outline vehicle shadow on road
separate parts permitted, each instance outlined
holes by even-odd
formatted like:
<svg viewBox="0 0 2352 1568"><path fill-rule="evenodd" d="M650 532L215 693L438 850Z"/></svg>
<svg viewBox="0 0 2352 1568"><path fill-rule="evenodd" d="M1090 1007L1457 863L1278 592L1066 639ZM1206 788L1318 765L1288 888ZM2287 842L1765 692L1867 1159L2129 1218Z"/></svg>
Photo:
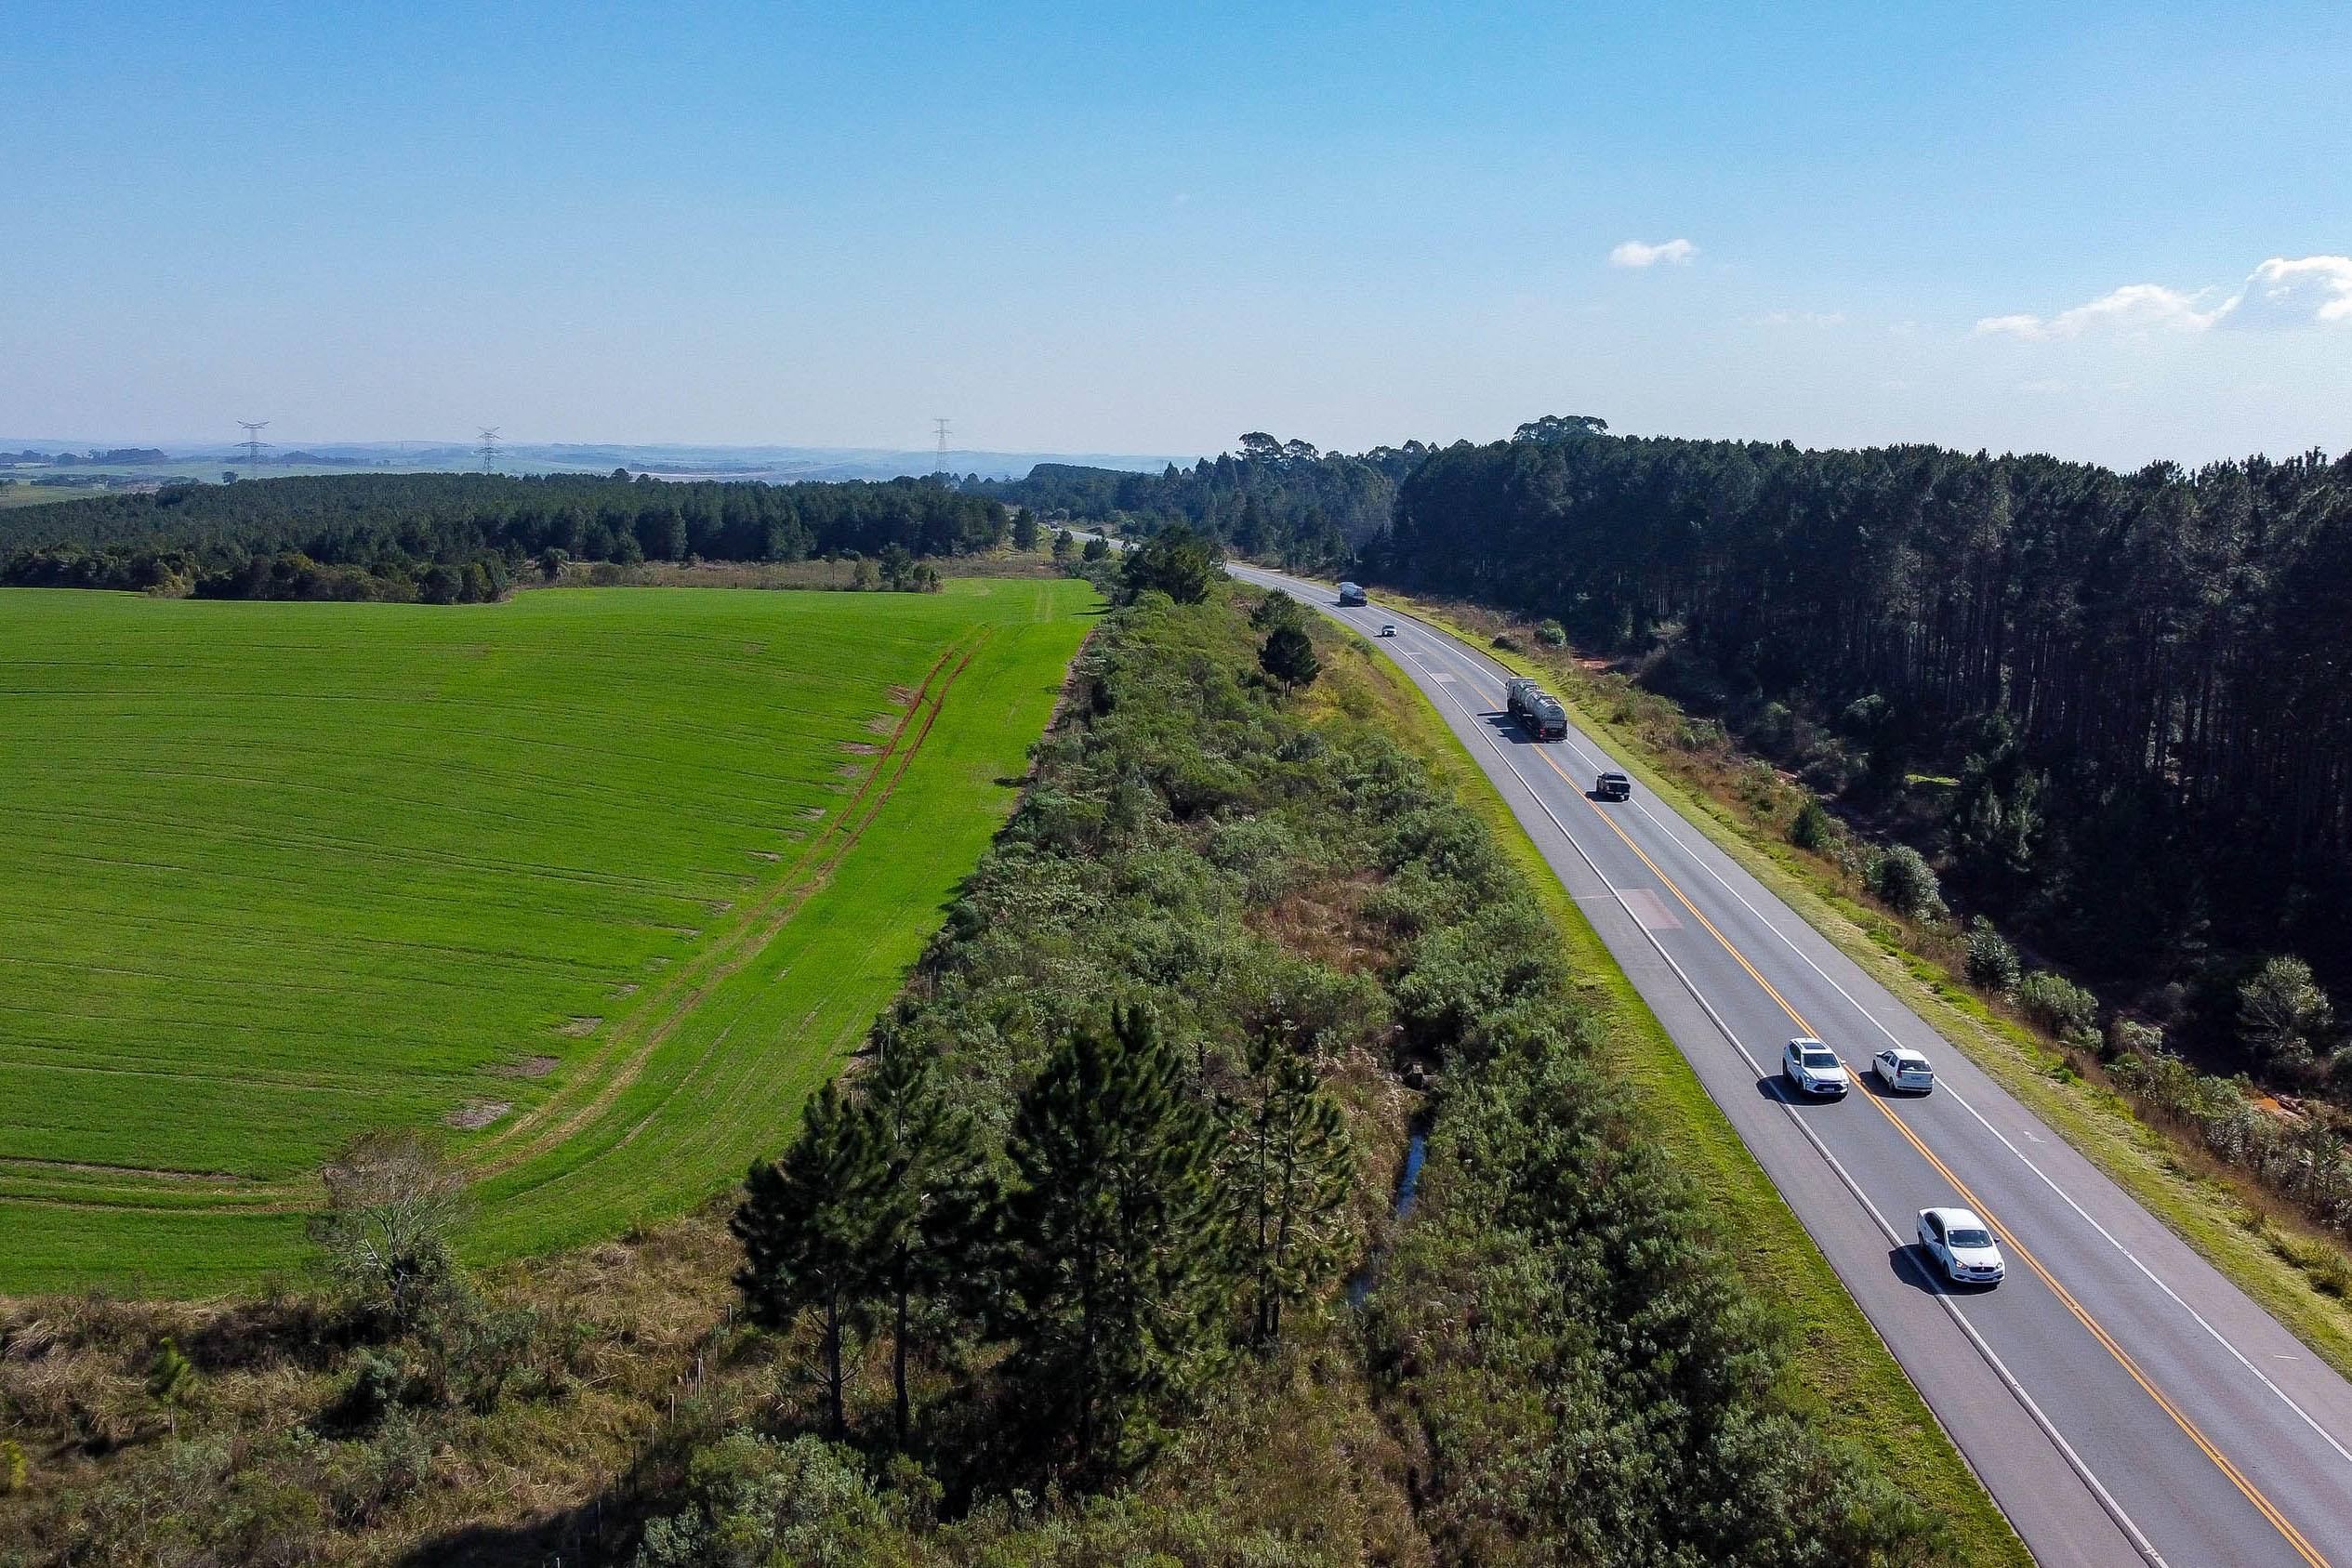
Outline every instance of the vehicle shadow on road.
<svg viewBox="0 0 2352 1568"><path fill-rule="evenodd" d="M1757 1078L1756 1083L1759 1094L1767 1100L1783 1105L1797 1106L1835 1105L1840 1101L1834 1099L1808 1094L1792 1087L1779 1074L1772 1074Z"/></svg>
<svg viewBox="0 0 2352 1568"><path fill-rule="evenodd" d="M1910 1243L1892 1248L1887 1252L1889 1267L1899 1281L1923 1294L1951 1297L1963 1299L1989 1294L1999 1287L1989 1284L1961 1284L1948 1279L1921 1245Z"/></svg>
<svg viewBox="0 0 2352 1568"><path fill-rule="evenodd" d="M1506 711L1484 711L1477 716L1500 736L1515 745L1530 745L1534 744L1522 725Z"/></svg>

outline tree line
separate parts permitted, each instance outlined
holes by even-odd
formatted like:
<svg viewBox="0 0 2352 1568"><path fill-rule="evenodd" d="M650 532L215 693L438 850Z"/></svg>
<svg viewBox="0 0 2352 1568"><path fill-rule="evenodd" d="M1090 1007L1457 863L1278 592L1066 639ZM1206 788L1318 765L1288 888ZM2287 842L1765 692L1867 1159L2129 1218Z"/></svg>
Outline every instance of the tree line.
<svg viewBox="0 0 2352 1568"><path fill-rule="evenodd" d="M1925 446L1818 452L1759 443L1606 437L1598 420L1568 419L1500 443L1434 453L1399 486L1392 531L1368 549L1367 571L1396 583L1561 618L1588 646L1644 659L1647 679L1758 735L1817 743L1830 770L1821 782L1862 800L1900 796L1919 775L1951 779L1937 831L1957 887L2096 970L2136 974L2195 963L2211 944L2300 945L2342 968L2352 930L2333 916L2352 879L2352 459L2257 457L2189 470L2160 463L2129 475L2043 456L1989 458ZM1835 770L1839 753L1861 763L1857 777Z"/></svg>
<svg viewBox="0 0 2352 1568"><path fill-rule="evenodd" d="M1157 475L1045 463L1037 466L1023 480L970 485L981 493L1065 519L1118 526L1141 535L1179 521L1242 555L1312 570L1340 566L1389 524L1395 485L1432 451L1418 441L1353 455L1321 452L1306 441L1252 432L1240 436L1237 449L1183 468L1171 464Z"/></svg>
<svg viewBox="0 0 2352 1568"><path fill-rule="evenodd" d="M430 598L443 587L434 567L456 574L461 596L472 567L501 560L509 573L525 560L549 557L625 563L691 559L788 562L826 555L947 557L996 548L1010 537L1013 519L998 500L927 480L773 485L759 482L674 483L616 470L613 476L421 474L292 477L225 485L177 485L148 494L108 495L0 514L0 581L14 586L133 586L131 579L180 573L231 597ZM246 590L307 585L321 592L271 594Z"/></svg>

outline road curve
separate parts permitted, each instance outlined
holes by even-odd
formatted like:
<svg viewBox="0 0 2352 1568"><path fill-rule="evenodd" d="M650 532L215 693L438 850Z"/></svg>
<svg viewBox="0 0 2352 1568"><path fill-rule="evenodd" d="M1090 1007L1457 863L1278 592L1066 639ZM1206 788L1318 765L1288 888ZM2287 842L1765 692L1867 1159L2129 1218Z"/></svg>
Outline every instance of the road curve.
<svg viewBox="0 0 2352 1568"><path fill-rule="evenodd" d="M1501 712L1503 670L1481 652L1392 609L1338 607L1328 586L1234 564L1235 577L1288 592L1368 638L1427 693L1499 790L2042 1565L2352 1568L2352 1386L1679 815L1640 791L1624 804L1594 803L1584 792L1608 756L1578 727L1560 743L1530 744ZM1800 1033L1829 1041L1856 1070L1892 1043L1922 1049L1936 1065L1939 1087L1927 1098L1895 1100L1864 1084L1841 1102L1795 1103L1777 1074L1781 1045ZM1994 1223L2010 1270L1999 1289L1968 1292L1938 1284L1911 1241L1918 1209L1963 1203Z"/></svg>

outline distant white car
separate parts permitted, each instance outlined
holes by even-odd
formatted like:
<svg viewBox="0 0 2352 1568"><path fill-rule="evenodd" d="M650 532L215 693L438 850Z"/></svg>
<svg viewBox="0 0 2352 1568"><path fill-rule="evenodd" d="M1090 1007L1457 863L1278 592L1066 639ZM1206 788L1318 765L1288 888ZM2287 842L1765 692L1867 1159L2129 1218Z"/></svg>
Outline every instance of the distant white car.
<svg viewBox="0 0 2352 1568"><path fill-rule="evenodd" d="M1882 1051L1872 1059L1871 1067L1874 1074L1887 1089L1926 1094L1932 1091L1935 1084L1934 1073L1928 1059L1915 1051L1900 1048L1892 1048Z"/></svg>
<svg viewBox="0 0 2352 1568"><path fill-rule="evenodd" d="M1397 629L1394 623L1384 623L1380 628L1378 635L1382 638L1394 638L1397 634Z"/></svg>
<svg viewBox="0 0 2352 1568"><path fill-rule="evenodd" d="M1937 1262L1949 1281L1962 1284L1998 1284L2004 1276L2005 1267L1989 1228L1970 1209L1956 1207L1930 1207L1918 1214L1918 1235L1922 1247Z"/></svg>
<svg viewBox="0 0 2352 1568"><path fill-rule="evenodd" d="M1782 1074L1787 1083L1809 1095L1826 1098L1845 1096L1852 1084L1850 1078L1836 1053L1818 1039L1802 1037L1790 1040L1783 1052Z"/></svg>

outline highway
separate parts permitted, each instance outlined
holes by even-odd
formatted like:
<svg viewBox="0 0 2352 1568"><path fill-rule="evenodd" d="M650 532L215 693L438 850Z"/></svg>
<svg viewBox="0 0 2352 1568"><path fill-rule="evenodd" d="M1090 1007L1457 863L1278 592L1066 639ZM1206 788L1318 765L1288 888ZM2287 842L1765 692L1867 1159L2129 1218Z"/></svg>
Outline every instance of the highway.
<svg viewBox="0 0 2352 1568"><path fill-rule="evenodd" d="M1478 760L2042 1565L2352 1567L2352 1387L1700 833L1638 786L1631 802L1602 805L1585 793L1608 754L1573 724L1565 741L1533 744L1502 713L1504 671L1483 652L1392 609L1339 609L1329 586L1235 564L1235 577L1288 592L1364 635L1411 676ZM1912 1243L1917 1210L1953 1203L1972 1207L1994 1225L2009 1272L1998 1288L1946 1287ZM1777 1074L1782 1045L1805 1034L1835 1046L1859 1082L1843 1100L1797 1103ZM1939 1078L1931 1096L1896 1099L1877 1091L1865 1071L1870 1056L1897 1042L1928 1055Z"/></svg>

